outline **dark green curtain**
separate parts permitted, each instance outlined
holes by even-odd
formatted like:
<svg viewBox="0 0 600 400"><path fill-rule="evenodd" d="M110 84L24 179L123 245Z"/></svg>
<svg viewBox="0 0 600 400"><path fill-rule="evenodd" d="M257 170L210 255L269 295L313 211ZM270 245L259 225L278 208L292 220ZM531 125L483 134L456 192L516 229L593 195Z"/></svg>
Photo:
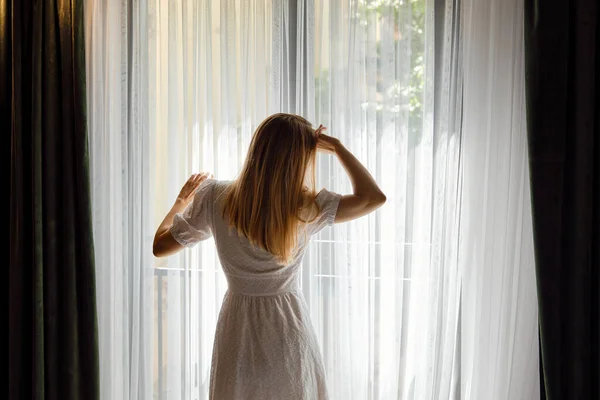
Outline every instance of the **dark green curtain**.
<svg viewBox="0 0 600 400"><path fill-rule="evenodd" d="M541 383L542 398L557 400L579 399L584 400L600 399L599 344L600 294L600 122L600 37L598 0L525 0L526 75L530 165L539 308Z"/></svg>
<svg viewBox="0 0 600 400"><path fill-rule="evenodd" d="M86 110L83 14L83 0L0 0L0 14L1 129L10 139L10 246L8 272L9 318L9 399L94 399L99 397L97 322L95 299L94 257L92 235Z"/></svg>

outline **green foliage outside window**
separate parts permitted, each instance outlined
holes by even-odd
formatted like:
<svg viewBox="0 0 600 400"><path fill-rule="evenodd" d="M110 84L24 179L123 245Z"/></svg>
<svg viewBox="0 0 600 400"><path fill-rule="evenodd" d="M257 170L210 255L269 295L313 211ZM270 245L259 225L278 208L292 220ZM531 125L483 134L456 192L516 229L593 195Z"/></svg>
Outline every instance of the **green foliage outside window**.
<svg viewBox="0 0 600 400"><path fill-rule="evenodd" d="M392 85L377 78L378 103L366 105L374 107L379 117L384 109L388 111L398 112L402 109L408 112L409 124L409 133L414 144L418 143L421 136L423 113L425 24L426 13L424 0L355 0L352 9L357 11L353 17L359 20L359 24L367 28L369 24L378 21L383 25L384 21L394 20L393 26L386 27L380 26L381 34L390 35L393 31L394 43L396 51L408 52L410 57L409 76L397 76ZM330 96L329 92L330 84L329 70L323 69L317 75L315 81L317 104L326 101ZM377 70L380 70L380 42L377 42ZM396 54L396 59L399 63L405 55ZM400 42L404 40L409 40L409 48ZM410 16L410 23L400 22ZM327 119L328 115L321 115L323 121Z"/></svg>

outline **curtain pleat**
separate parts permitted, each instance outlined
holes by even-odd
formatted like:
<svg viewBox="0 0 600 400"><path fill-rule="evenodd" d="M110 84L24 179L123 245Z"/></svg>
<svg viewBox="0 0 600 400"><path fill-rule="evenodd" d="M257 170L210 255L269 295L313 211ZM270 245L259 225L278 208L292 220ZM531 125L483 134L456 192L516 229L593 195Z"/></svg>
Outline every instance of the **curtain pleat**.
<svg viewBox="0 0 600 400"><path fill-rule="evenodd" d="M600 73L600 8L597 1L581 0L566 2L549 1L541 2L527 0L525 4L525 33L527 80L527 109L529 140L529 157L538 288L541 384L543 399L600 398L600 274Z"/></svg>
<svg viewBox="0 0 600 400"><path fill-rule="evenodd" d="M10 244L8 281L9 313L9 398L92 399L99 397L97 328L94 251L92 231L86 108L86 89L83 23L83 3L79 1L21 2L2 2L2 77L3 81L2 102L3 125L10 134Z"/></svg>
<svg viewBox="0 0 600 400"><path fill-rule="evenodd" d="M461 397L468 399L539 399L537 344L537 310L529 172L525 107L525 63L522 1L480 1L466 0L461 3L462 12L464 84L461 144L461 183L459 243L459 265L462 277L461 308Z"/></svg>

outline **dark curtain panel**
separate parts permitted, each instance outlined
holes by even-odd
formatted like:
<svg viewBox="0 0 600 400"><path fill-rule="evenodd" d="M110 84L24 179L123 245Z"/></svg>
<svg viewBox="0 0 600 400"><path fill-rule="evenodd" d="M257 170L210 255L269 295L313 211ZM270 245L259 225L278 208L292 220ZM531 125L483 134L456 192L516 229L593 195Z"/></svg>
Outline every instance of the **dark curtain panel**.
<svg viewBox="0 0 600 400"><path fill-rule="evenodd" d="M600 58L599 0L526 0L525 21L527 96L530 164L539 307L541 369L543 398L554 400L580 399L585 400L600 399L599 351L600 287L599 275L600 223Z"/></svg>
<svg viewBox="0 0 600 400"><path fill-rule="evenodd" d="M8 272L9 316L9 399L94 399L99 397L96 305L86 122L83 0L0 0L1 129L10 139L10 244Z"/></svg>

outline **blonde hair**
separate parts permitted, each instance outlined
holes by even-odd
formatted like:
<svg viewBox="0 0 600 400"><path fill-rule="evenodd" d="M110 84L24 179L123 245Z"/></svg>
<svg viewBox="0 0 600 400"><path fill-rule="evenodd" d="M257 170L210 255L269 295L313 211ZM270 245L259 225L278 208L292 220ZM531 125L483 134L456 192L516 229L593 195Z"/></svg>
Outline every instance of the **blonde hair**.
<svg viewBox="0 0 600 400"><path fill-rule="evenodd" d="M251 141L245 163L237 180L229 187L225 197L223 213L228 213L229 225L235 228L252 243L274 255L280 264L287 264L294 258L298 237L298 228L300 224L308 222L309 215L317 215L319 211L315 201L315 165L317 146L317 138L311 124L305 119L296 115L279 113L270 116L264 120L256 130Z"/></svg>

